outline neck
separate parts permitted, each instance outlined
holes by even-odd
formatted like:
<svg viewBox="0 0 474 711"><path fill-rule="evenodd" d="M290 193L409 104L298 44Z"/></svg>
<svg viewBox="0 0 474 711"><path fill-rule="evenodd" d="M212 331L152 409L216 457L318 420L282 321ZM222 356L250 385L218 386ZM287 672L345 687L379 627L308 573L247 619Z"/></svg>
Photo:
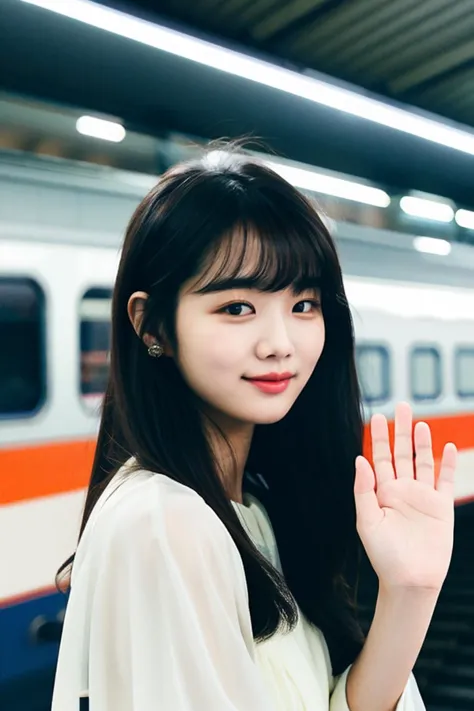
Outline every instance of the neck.
<svg viewBox="0 0 474 711"><path fill-rule="evenodd" d="M242 486L245 469L254 431L254 425L250 423L239 422L225 418L220 412L218 417L214 414L211 421L215 423L223 433L232 450L213 427L208 428L212 449L219 464L224 486L230 500L243 504L243 495Z"/></svg>

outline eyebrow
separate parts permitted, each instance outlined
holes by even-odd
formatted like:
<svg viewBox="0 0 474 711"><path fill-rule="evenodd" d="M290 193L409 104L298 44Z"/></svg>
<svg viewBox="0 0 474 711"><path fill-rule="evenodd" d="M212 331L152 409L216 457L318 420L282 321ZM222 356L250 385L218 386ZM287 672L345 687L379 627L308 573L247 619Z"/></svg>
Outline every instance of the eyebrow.
<svg viewBox="0 0 474 711"><path fill-rule="evenodd" d="M234 278L226 278L218 279L194 291L195 294L206 294L230 290L259 289L258 280L252 277L238 277ZM310 289L321 289L321 276L316 277L306 277L295 281L292 285L296 294L300 293ZM261 289L265 291L266 289Z"/></svg>

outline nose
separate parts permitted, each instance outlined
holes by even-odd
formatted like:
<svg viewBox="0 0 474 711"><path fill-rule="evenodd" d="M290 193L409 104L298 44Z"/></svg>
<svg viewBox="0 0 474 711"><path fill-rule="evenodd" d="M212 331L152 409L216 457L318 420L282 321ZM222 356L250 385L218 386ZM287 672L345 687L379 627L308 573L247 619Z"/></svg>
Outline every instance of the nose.
<svg viewBox="0 0 474 711"><path fill-rule="evenodd" d="M256 352L258 358L263 360L268 358L281 359L287 358L295 353L295 349L286 324L282 317L270 319L264 331L260 330L260 337L257 343Z"/></svg>

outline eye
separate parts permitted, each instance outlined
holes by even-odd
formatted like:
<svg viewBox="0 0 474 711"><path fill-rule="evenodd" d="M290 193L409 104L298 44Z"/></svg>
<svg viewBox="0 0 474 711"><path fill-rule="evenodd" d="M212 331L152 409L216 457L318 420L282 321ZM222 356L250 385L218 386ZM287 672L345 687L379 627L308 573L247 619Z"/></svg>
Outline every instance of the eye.
<svg viewBox="0 0 474 711"><path fill-rule="evenodd" d="M297 309L297 313L310 313L313 311L319 311L321 308L321 302L317 300L311 299L307 299L309 300L304 300L297 303L294 308ZM305 305L309 305L309 308L305 308Z"/></svg>
<svg viewBox="0 0 474 711"><path fill-rule="evenodd" d="M220 311L221 313L225 313L232 316L244 316L249 314L241 311L243 309L253 309L253 307L243 302L235 302L224 307Z"/></svg>

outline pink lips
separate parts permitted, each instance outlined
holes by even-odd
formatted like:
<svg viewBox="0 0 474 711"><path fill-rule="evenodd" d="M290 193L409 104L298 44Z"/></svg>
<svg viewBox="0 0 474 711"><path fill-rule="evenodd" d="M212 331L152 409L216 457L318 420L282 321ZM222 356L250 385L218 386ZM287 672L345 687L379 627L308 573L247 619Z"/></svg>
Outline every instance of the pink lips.
<svg viewBox="0 0 474 711"><path fill-rule="evenodd" d="M290 380L294 374L287 372L283 373L270 373L252 378L244 378L257 387L263 392L271 394L277 394L285 391L289 384Z"/></svg>

